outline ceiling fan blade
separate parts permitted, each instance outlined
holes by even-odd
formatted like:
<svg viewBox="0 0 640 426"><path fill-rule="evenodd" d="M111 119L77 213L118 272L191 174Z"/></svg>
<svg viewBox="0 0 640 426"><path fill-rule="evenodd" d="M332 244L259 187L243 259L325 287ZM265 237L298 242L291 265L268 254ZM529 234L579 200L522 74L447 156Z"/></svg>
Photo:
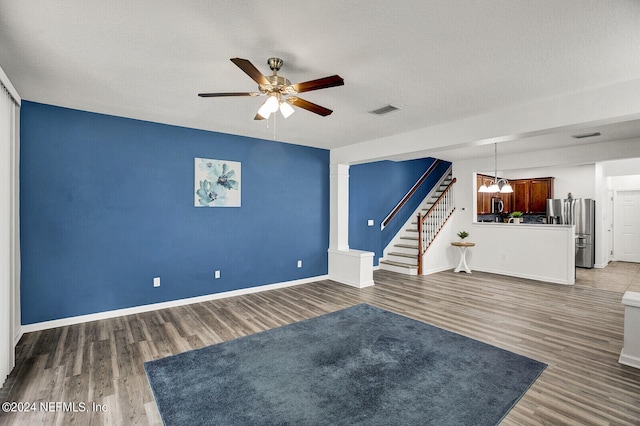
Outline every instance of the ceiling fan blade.
<svg viewBox="0 0 640 426"><path fill-rule="evenodd" d="M259 96L262 94L255 92L230 92L226 93L202 93L198 94L198 96L203 97L226 97L233 96L231 97L246 96Z"/></svg>
<svg viewBox="0 0 640 426"><path fill-rule="evenodd" d="M237 58L231 58L230 60L241 69L248 75L257 83L266 85L270 84L266 78L251 62L245 59Z"/></svg>
<svg viewBox="0 0 640 426"><path fill-rule="evenodd" d="M315 90L344 85L344 81L341 77L337 75L326 77L301 83L293 84L292 87L299 93Z"/></svg>
<svg viewBox="0 0 640 426"><path fill-rule="evenodd" d="M264 120L265 118L260 115L261 114L256 114L254 118L254 120Z"/></svg>
<svg viewBox="0 0 640 426"><path fill-rule="evenodd" d="M326 116L330 115L333 111L321 106L310 102L300 98L294 97L296 98L289 98L288 101L293 105L307 110L314 113L318 114L322 116Z"/></svg>

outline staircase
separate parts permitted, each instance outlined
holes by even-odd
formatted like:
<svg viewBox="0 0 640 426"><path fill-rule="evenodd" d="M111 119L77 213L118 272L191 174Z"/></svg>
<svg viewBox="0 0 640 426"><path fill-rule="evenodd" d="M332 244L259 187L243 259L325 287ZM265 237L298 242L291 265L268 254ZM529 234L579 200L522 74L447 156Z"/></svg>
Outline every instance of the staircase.
<svg viewBox="0 0 640 426"><path fill-rule="evenodd" d="M451 169L449 171L427 196L399 233L392 241L384 252L384 256L379 263L381 269L411 275L417 275L419 271L419 267L418 263L420 246L419 240L418 221L418 213L422 217L430 211L429 217L425 217L423 223L431 229L440 229L448 217L443 215L440 206L433 207L445 192L454 180L452 176ZM424 251L426 248L423 240L422 246Z"/></svg>

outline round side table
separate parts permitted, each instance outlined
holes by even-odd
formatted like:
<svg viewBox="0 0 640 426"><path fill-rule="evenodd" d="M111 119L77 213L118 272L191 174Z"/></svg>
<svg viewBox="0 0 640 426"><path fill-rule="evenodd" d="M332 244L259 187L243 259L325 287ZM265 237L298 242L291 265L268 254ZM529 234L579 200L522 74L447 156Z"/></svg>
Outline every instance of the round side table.
<svg viewBox="0 0 640 426"><path fill-rule="evenodd" d="M467 273L471 274L471 270L468 265L466 261L466 253L468 248L475 246L475 243L465 242L452 242L451 245L457 247L460 251L460 259L458 265L453 272L459 272L464 271Z"/></svg>

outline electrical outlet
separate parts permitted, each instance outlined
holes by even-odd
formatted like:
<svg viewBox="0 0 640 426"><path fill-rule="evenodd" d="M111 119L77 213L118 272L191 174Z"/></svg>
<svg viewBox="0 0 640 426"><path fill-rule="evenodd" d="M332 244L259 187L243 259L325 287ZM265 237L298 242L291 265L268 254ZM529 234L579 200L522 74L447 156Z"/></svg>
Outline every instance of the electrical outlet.
<svg viewBox="0 0 640 426"><path fill-rule="evenodd" d="M297 263L297 267L300 268L302 267L302 260L298 260Z"/></svg>
<svg viewBox="0 0 640 426"><path fill-rule="evenodd" d="M214 277L215 279L219 279L221 275L220 274L220 270L216 270L214 273Z"/></svg>
<svg viewBox="0 0 640 426"><path fill-rule="evenodd" d="M373 226L374 224L374 220L370 219L369 221L368 219L367 225L369 226Z"/></svg>
<svg viewBox="0 0 640 426"><path fill-rule="evenodd" d="M153 282L153 286L155 287L159 287L160 285L160 277L154 277Z"/></svg>

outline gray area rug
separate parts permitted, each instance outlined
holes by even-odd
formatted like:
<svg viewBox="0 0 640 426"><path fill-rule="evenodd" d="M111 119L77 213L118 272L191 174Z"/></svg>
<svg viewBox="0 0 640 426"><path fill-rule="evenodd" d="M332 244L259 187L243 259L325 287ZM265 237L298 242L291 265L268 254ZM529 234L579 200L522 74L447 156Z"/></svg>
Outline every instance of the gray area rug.
<svg viewBox="0 0 640 426"><path fill-rule="evenodd" d="M364 304L289 325L146 363L144 365L164 425L357 425L495 425L503 418L544 370L545 364L463 336L368 305Z"/></svg>

